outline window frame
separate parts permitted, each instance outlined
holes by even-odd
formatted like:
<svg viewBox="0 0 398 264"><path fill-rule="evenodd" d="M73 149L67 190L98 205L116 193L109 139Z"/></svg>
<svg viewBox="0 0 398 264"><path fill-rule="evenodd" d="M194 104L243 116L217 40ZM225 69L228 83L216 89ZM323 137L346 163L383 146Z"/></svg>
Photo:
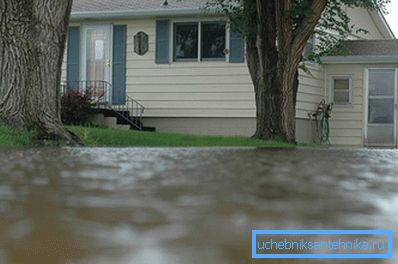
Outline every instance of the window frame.
<svg viewBox="0 0 398 264"><path fill-rule="evenodd" d="M330 103L332 103L337 106L352 106L353 102L353 84L352 86L353 80L353 75L330 75L329 78L329 87ZM340 80L348 80L349 82L349 86L348 91L349 101L347 102L336 102L335 99L335 80Z"/></svg>
<svg viewBox="0 0 398 264"><path fill-rule="evenodd" d="M202 59L202 23L225 23L225 49L230 50L230 31L227 19L217 18L197 19L175 19L171 20L170 41L170 57L171 63L196 63L217 62L224 63L229 62L229 53L225 54L225 58L208 58ZM196 59L176 59L175 53L175 49L176 39L175 40L176 32L176 24L198 24L198 55Z"/></svg>

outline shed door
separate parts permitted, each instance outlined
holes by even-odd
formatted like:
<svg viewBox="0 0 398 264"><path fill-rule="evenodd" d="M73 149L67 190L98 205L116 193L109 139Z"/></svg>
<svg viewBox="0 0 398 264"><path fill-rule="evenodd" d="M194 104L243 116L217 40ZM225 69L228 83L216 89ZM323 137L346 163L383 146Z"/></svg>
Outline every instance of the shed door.
<svg viewBox="0 0 398 264"><path fill-rule="evenodd" d="M373 146L396 146L396 69L369 69L368 74L368 109L367 132L367 144Z"/></svg>

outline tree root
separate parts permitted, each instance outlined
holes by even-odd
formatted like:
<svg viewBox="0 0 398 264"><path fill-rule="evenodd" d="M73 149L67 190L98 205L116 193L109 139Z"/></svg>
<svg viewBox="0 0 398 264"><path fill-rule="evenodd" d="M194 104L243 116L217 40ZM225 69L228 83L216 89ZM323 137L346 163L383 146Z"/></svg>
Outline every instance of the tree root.
<svg viewBox="0 0 398 264"><path fill-rule="evenodd" d="M38 133L36 137L31 142L33 146L63 146L80 147L85 146L83 142L77 135L70 131L65 128L62 127L50 132L47 131Z"/></svg>

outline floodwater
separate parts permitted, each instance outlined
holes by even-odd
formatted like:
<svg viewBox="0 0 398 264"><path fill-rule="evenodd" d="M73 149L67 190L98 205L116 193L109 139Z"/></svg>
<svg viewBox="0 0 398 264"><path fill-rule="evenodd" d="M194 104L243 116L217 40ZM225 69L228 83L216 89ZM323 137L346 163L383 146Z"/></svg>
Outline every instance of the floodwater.
<svg viewBox="0 0 398 264"><path fill-rule="evenodd" d="M314 263L398 263L394 260L251 260L251 229L392 229L395 234L398 230L398 151L391 150L295 149L276 150L270 149L168 149L138 148L116 149L103 148L93 149L80 148L72 149L54 149L0 150L0 263L21 264L69 263L154 264L214 264L261 263L279 264Z"/></svg>

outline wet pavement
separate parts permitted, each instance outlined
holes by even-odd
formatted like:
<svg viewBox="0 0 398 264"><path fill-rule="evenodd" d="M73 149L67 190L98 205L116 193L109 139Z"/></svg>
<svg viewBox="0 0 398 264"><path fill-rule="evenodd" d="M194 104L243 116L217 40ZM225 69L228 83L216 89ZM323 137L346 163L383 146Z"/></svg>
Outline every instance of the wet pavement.
<svg viewBox="0 0 398 264"><path fill-rule="evenodd" d="M253 263L291 264L302 263L397 263L396 259L380 260L251 260L251 229L389 229L398 232L398 151L392 150L303 149L205 148L201 149L177 148L126 148L122 149L100 148L0 150L0 263L20 264L47 263L177 264L194 263L222 264Z"/></svg>

